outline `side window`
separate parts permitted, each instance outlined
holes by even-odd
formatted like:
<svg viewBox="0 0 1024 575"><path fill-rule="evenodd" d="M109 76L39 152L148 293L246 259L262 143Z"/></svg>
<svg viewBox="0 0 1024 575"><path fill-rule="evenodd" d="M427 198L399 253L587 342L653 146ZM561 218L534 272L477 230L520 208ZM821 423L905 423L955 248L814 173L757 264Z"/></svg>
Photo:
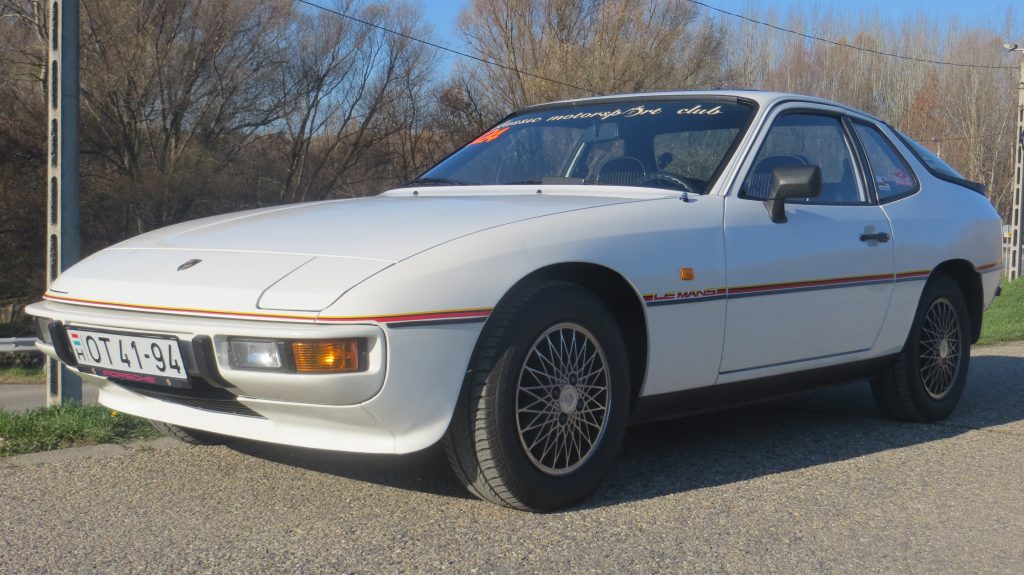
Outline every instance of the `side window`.
<svg viewBox="0 0 1024 575"><path fill-rule="evenodd" d="M854 125L863 147L874 178L876 191L880 202L899 197L917 190L917 182L911 169L891 143L878 129L873 126L856 122Z"/></svg>
<svg viewBox="0 0 1024 575"><path fill-rule="evenodd" d="M740 192L740 197L761 200L770 197L774 168L816 165L820 167L822 175L822 189L819 198L792 201L815 204L864 204L867 199L854 165L853 155L840 120L832 116L804 113L793 113L780 116L773 123L754 161Z"/></svg>

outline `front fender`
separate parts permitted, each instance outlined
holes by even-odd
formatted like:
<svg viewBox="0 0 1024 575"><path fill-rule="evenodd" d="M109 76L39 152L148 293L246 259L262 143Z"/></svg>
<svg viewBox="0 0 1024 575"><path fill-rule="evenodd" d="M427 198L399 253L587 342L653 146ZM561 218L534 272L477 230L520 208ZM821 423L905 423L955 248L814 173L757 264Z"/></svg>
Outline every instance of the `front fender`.
<svg viewBox="0 0 1024 575"><path fill-rule="evenodd" d="M430 427L439 439L450 420L474 347L488 315L512 287L535 270L565 262L588 263L608 268L622 275L639 294L654 296L687 289L719 288L725 285L724 252L721 228L722 198L704 195L687 203L672 198L595 208L543 217L492 228L442 244L391 266L351 289L318 317L318 322L375 320L385 325L389 340L389 366L382 396L399 397L405 393L389 394L400 389L429 390L429 398L419 393L407 409L436 411L436 424ZM645 309L651 346L643 395L713 383L719 365L724 319L724 299L689 305L668 305ZM680 266L695 268L697 279L681 283ZM389 405L378 417L390 417L397 405ZM365 405L373 413L375 400Z"/></svg>

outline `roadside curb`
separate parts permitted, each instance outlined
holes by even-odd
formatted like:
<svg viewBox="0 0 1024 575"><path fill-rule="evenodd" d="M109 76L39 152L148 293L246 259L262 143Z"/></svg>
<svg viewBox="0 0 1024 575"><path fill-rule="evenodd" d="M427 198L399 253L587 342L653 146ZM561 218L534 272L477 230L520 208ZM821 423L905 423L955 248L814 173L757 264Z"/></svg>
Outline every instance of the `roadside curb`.
<svg viewBox="0 0 1024 575"><path fill-rule="evenodd" d="M188 447L188 445L170 437L163 437L149 440L140 440L122 444L104 444L92 446L70 448L26 454L0 458L0 469L52 464L87 458L92 459L102 459L124 455L139 451L155 450L160 451Z"/></svg>

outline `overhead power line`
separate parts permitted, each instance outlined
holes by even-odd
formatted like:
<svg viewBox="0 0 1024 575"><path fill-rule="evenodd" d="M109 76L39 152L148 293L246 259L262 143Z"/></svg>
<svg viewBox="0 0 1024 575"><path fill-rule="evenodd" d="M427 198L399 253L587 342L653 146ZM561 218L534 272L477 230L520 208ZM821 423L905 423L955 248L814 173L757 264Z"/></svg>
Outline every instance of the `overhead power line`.
<svg viewBox="0 0 1024 575"><path fill-rule="evenodd" d="M939 142L954 141L975 140L988 138L1003 135L1012 134L1016 132L1016 129L1003 130L1005 131L982 134L974 136L953 137L931 138L914 138L920 142Z"/></svg>
<svg viewBox="0 0 1024 575"><path fill-rule="evenodd" d="M962 63L919 58L896 53L887 52L844 43L814 35L804 33L745 16L741 14L725 10L698 0L685 0L691 3L714 11L779 31L799 36L808 39L836 46L870 53L878 55L917 62L949 66L969 68L994 69L1017 70L1015 66L1004 66Z"/></svg>
<svg viewBox="0 0 1024 575"><path fill-rule="evenodd" d="M309 6L387 33L399 36L449 53L530 77L597 95L603 95L603 93L584 87L526 71L504 63L480 57L411 35L307 0L297 0L298 2ZM925 63L960 67L994 69L1009 69L1016 70L1017 67L967 64L919 58L856 46L796 31L725 10L698 0L685 0L691 3L724 14L779 31L840 47L871 53L883 56ZM922 142L939 142L963 140L975 140L1013 133L1014 130L1005 131L974 136L931 138L916 138Z"/></svg>
<svg viewBox="0 0 1024 575"><path fill-rule="evenodd" d="M586 92L595 95L603 95L602 93L591 89L519 69L511 65L477 56L401 32L334 9L323 6L307 0L296 0L301 3L355 22L435 48L444 51L489 65L498 67L526 76Z"/></svg>

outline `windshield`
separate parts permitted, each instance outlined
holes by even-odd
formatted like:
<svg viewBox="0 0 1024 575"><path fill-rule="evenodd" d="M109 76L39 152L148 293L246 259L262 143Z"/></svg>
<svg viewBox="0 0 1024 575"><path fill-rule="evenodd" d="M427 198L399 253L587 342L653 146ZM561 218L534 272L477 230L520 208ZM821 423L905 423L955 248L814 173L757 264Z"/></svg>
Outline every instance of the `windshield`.
<svg viewBox="0 0 1024 575"><path fill-rule="evenodd" d="M537 110L511 116L438 164L414 182L423 184L458 185L549 184L591 184L675 189L698 193L706 192L754 114L754 105L723 100L690 98L659 101L609 102Z"/></svg>

